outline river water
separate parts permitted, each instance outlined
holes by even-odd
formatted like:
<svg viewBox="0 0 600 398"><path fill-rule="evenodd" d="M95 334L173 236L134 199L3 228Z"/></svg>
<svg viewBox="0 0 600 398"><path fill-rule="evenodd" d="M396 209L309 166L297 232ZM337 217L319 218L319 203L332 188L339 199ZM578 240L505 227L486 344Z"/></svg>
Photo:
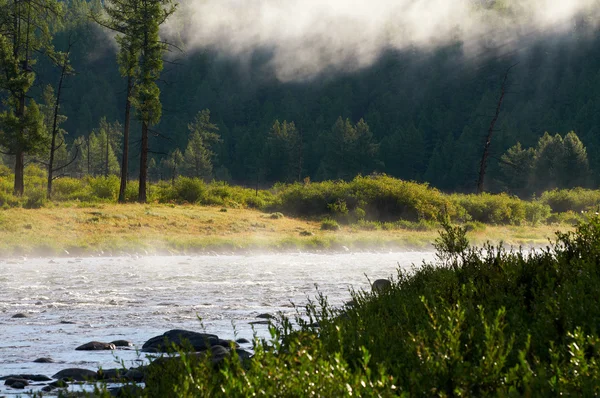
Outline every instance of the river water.
<svg viewBox="0 0 600 398"><path fill-rule="evenodd" d="M186 329L216 334L223 338L245 338L251 341L253 334L252 323L259 314L294 313L293 305L302 306L319 291L326 295L330 304L338 306L350 299L350 289L370 289L366 275L372 280L396 275L398 267L409 269L433 258L433 253L415 252L373 253L364 252L340 254L288 254L175 257L56 258L0 260L0 376L23 373L51 375L70 366L92 369L117 367L121 360L127 366L134 366L145 359L136 350L98 351L75 351L75 347L93 340L107 342L119 339L129 340L139 349L147 339L171 329ZM51 357L56 363L45 364L32 362L39 357ZM257 335L266 335L266 325L254 325ZM0 394L16 394L0 384ZM27 318L12 318L17 313L27 314Z"/></svg>

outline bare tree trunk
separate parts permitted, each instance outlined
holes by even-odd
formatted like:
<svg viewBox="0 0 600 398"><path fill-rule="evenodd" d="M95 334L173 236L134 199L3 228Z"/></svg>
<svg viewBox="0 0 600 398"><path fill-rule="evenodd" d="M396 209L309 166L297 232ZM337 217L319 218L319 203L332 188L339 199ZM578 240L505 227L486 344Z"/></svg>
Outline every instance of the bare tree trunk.
<svg viewBox="0 0 600 398"><path fill-rule="evenodd" d="M24 192L24 152L18 150L15 156L15 172L14 191L14 195L18 196L22 196Z"/></svg>
<svg viewBox="0 0 600 398"><path fill-rule="evenodd" d="M90 170L90 150L91 142L90 137L91 139L91 133L88 133L87 146L87 174L90 175L91 175Z"/></svg>
<svg viewBox="0 0 600 398"><path fill-rule="evenodd" d="M298 142L297 146L298 154L298 171L297 169L298 174L297 181L300 182L302 177L303 163L303 133L301 128L298 132Z"/></svg>
<svg viewBox="0 0 600 398"><path fill-rule="evenodd" d="M105 177L108 177L109 173L109 134L107 130L106 134L106 138L105 157Z"/></svg>
<svg viewBox="0 0 600 398"><path fill-rule="evenodd" d="M484 191L484 182L489 152L496 122L498 120L506 92L506 88L510 71L510 70L516 66L516 64L510 67L506 70L501 88L501 93L497 105L495 114L491 122L483 149L482 158L480 162L480 167L477 188L478 195Z"/></svg>
<svg viewBox="0 0 600 398"><path fill-rule="evenodd" d="M48 199L50 199L52 194L53 169L54 163L55 152L57 148L56 143L56 138L58 134L58 114L60 106L60 101L63 83L66 75L70 51L72 44L69 38L69 44L61 69L61 73L58 85L54 109L52 130L51 135L50 157L48 167L47 194Z"/></svg>
<svg viewBox="0 0 600 398"><path fill-rule="evenodd" d="M142 121L142 134L141 143L140 160L139 183L138 202L142 203L146 203L147 166L148 150L148 129L149 129L147 121Z"/></svg>
<svg viewBox="0 0 600 398"><path fill-rule="evenodd" d="M119 195L118 202L123 204L126 200L126 191L128 179L128 163L129 141L130 116L131 104L130 98L132 89L133 81L132 77L128 75L127 92L127 97L125 109L124 135L123 138L123 149L121 167L121 177Z"/></svg>

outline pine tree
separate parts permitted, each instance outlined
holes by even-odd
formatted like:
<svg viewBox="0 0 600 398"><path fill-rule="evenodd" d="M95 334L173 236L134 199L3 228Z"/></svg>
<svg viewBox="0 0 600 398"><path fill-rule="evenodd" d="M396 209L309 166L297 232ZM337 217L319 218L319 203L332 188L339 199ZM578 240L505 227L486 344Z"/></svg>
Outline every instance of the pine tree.
<svg viewBox="0 0 600 398"><path fill-rule="evenodd" d="M280 182L288 182L299 181L301 178L303 163L303 145L302 138L294 123L285 121L281 123L277 119L270 129L266 144L266 163L267 177L269 181Z"/></svg>
<svg viewBox="0 0 600 398"><path fill-rule="evenodd" d="M210 121L210 111L207 109L198 112L193 122L188 125L188 129L190 133L188 144L184 153L184 157L186 165L186 173L188 176L206 179L208 180L212 175L212 163L214 156L213 146L221 141L218 133L218 127Z"/></svg>
<svg viewBox="0 0 600 398"><path fill-rule="evenodd" d="M165 170L166 168L166 174L170 175L171 180L172 184L173 184L184 162L184 157L179 149L174 149L176 150L170 152L167 158L162 160L162 165Z"/></svg>
<svg viewBox="0 0 600 398"><path fill-rule="evenodd" d="M6 94L3 102L6 109L0 113L0 144L6 152L15 157L14 174L15 172L14 191L15 195L22 195L24 190L24 154L38 154L43 151L48 139L43 123L43 117L36 102L28 94L35 81L35 74L32 68L36 61L36 55L41 52L52 53L52 36L50 32L50 24L61 12L61 5L56 0L16 0L12 1L0 0L0 71L0 90Z"/></svg>
<svg viewBox="0 0 600 398"><path fill-rule="evenodd" d="M126 125L129 126L128 117L129 103L135 107L137 116L142 124L138 202L146 202L146 195L149 143L149 129L159 123L162 113L162 106L160 100L160 90L156 83L163 68L163 55L166 49L166 44L159 39L159 28L174 11L176 7L173 0L113 0L104 7L109 19L95 18L100 24L120 33L119 40L120 47L119 60L122 74L128 78L128 91L126 107ZM123 200L126 181L126 159L123 164L125 170L121 180L121 189ZM128 128L125 133L124 154L124 160L128 151Z"/></svg>

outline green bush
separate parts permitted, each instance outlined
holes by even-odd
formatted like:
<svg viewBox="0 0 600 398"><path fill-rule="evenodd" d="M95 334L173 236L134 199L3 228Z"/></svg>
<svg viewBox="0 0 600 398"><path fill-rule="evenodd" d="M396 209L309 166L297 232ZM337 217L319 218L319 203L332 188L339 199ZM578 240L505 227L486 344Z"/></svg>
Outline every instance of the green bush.
<svg viewBox="0 0 600 398"><path fill-rule="evenodd" d="M364 219L368 221L380 221L384 222L402 220L417 221L422 220L437 220L443 216L458 217L461 211L455 204L439 191L424 184L404 181L385 176L377 176L363 177L359 176L350 182L338 181L328 181L316 183L281 185L274 187L277 199L272 207L277 210L299 216L326 216L345 219L347 214L356 214L356 219Z"/></svg>
<svg viewBox="0 0 600 398"><path fill-rule="evenodd" d="M34 209L41 208L45 206L47 202L47 195L45 190L41 190L29 190L26 195L23 204L23 208Z"/></svg>
<svg viewBox="0 0 600 398"><path fill-rule="evenodd" d="M323 230L336 231L340 229L340 227L338 223L334 220L330 219L326 219L321 222L321 230Z"/></svg>
<svg viewBox="0 0 600 398"><path fill-rule="evenodd" d="M52 199L60 201L73 200L89 200L89 191L84 184L84 180L66 177L54 180L52 186Z"/></svg>
<svg viewBox="0 0 600 398"><path fill-rule="evenodd" d="M111 200L113 201L117 199L119 189L120 181L118 177L114 175L111 175L107 177L102 176L98 177L87 177L87 184L88 184L92 200L96 199L105 200Z"/></svg>
<svg viewBox="0 0 600 398"><path fill-rule="evenodd" d="M590 190L582 188L575 188L568 190L565 189L561 190L556 189L551 191L543 192L539 201L551 207L553 213L562 213L570 211L576 212L589 211L598 211L600 207L600 190Z"/></svg>
<svg viewBox="0 0 600 398"><path fill-rule="evenodd" d="M456 205L464 208L469 220L485 223L501 225L505 224L514 225L519 225L526 222L533 223L542 222L546 220L550 213L550 209L547 205L536 202L528 202L506 194L492 194L484 193L477 195L464 195L456 194L450 196Z"/></svg>
<svg viewBox="0 0 600 398"><path fill-rule="evenodd" d="M156 377L147 380L144 394L148 396L373 396L598 396L600 392L600 340L597 327L600 322L600 307L596 304L600 293L600 219L596 218L578 227L575 233L558 234L557 242L550 249L528 253L507 251L501 247L471 248L465 241L464 229L447 224L440 238L439 253L446 265L426 264L415 270L405 271L401 269L388 290L353 292L353 304L339 309L330 307L323 296L308 304L292 321L282 316L276 320L269 340L254 340L254 358L244 361L234 354L215 367L209 360L193 363L195 356L183 356L184 366L174 373L160 367Z"/></svg>
<svg viewBox="0 0 600 398"><path fill-rule="evenodd" d="M206 184L201 180L196 178L178 177L172 187L163 187L163 194L161 196L162 201L173 201L179 203L198 203L202 200L204 195L206 192Z"/></svg>

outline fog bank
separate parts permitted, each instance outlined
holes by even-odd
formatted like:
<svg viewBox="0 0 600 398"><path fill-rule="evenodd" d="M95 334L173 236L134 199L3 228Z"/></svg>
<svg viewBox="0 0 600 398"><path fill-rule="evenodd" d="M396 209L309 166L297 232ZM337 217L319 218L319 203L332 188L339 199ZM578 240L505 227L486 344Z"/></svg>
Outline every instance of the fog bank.
<svg viewBox="0 0 600 398"><path fill-rule="evenodd" d="M416 49L425 51L460 41L466 57L474 57L482 51L488 51L498 47L517 46L523 38L543 38L575 30L583 24L593 28L600 9L600 0L348 0L181 0L177 14L168 22L167 32L180 36L187 50L210 49L228 56L246 57L257 51L268 51L273 55L269 64L281 81L308 79L330 70L349 71L369 66L376 61L383 51L391 49L403 50Z"/></svg>

